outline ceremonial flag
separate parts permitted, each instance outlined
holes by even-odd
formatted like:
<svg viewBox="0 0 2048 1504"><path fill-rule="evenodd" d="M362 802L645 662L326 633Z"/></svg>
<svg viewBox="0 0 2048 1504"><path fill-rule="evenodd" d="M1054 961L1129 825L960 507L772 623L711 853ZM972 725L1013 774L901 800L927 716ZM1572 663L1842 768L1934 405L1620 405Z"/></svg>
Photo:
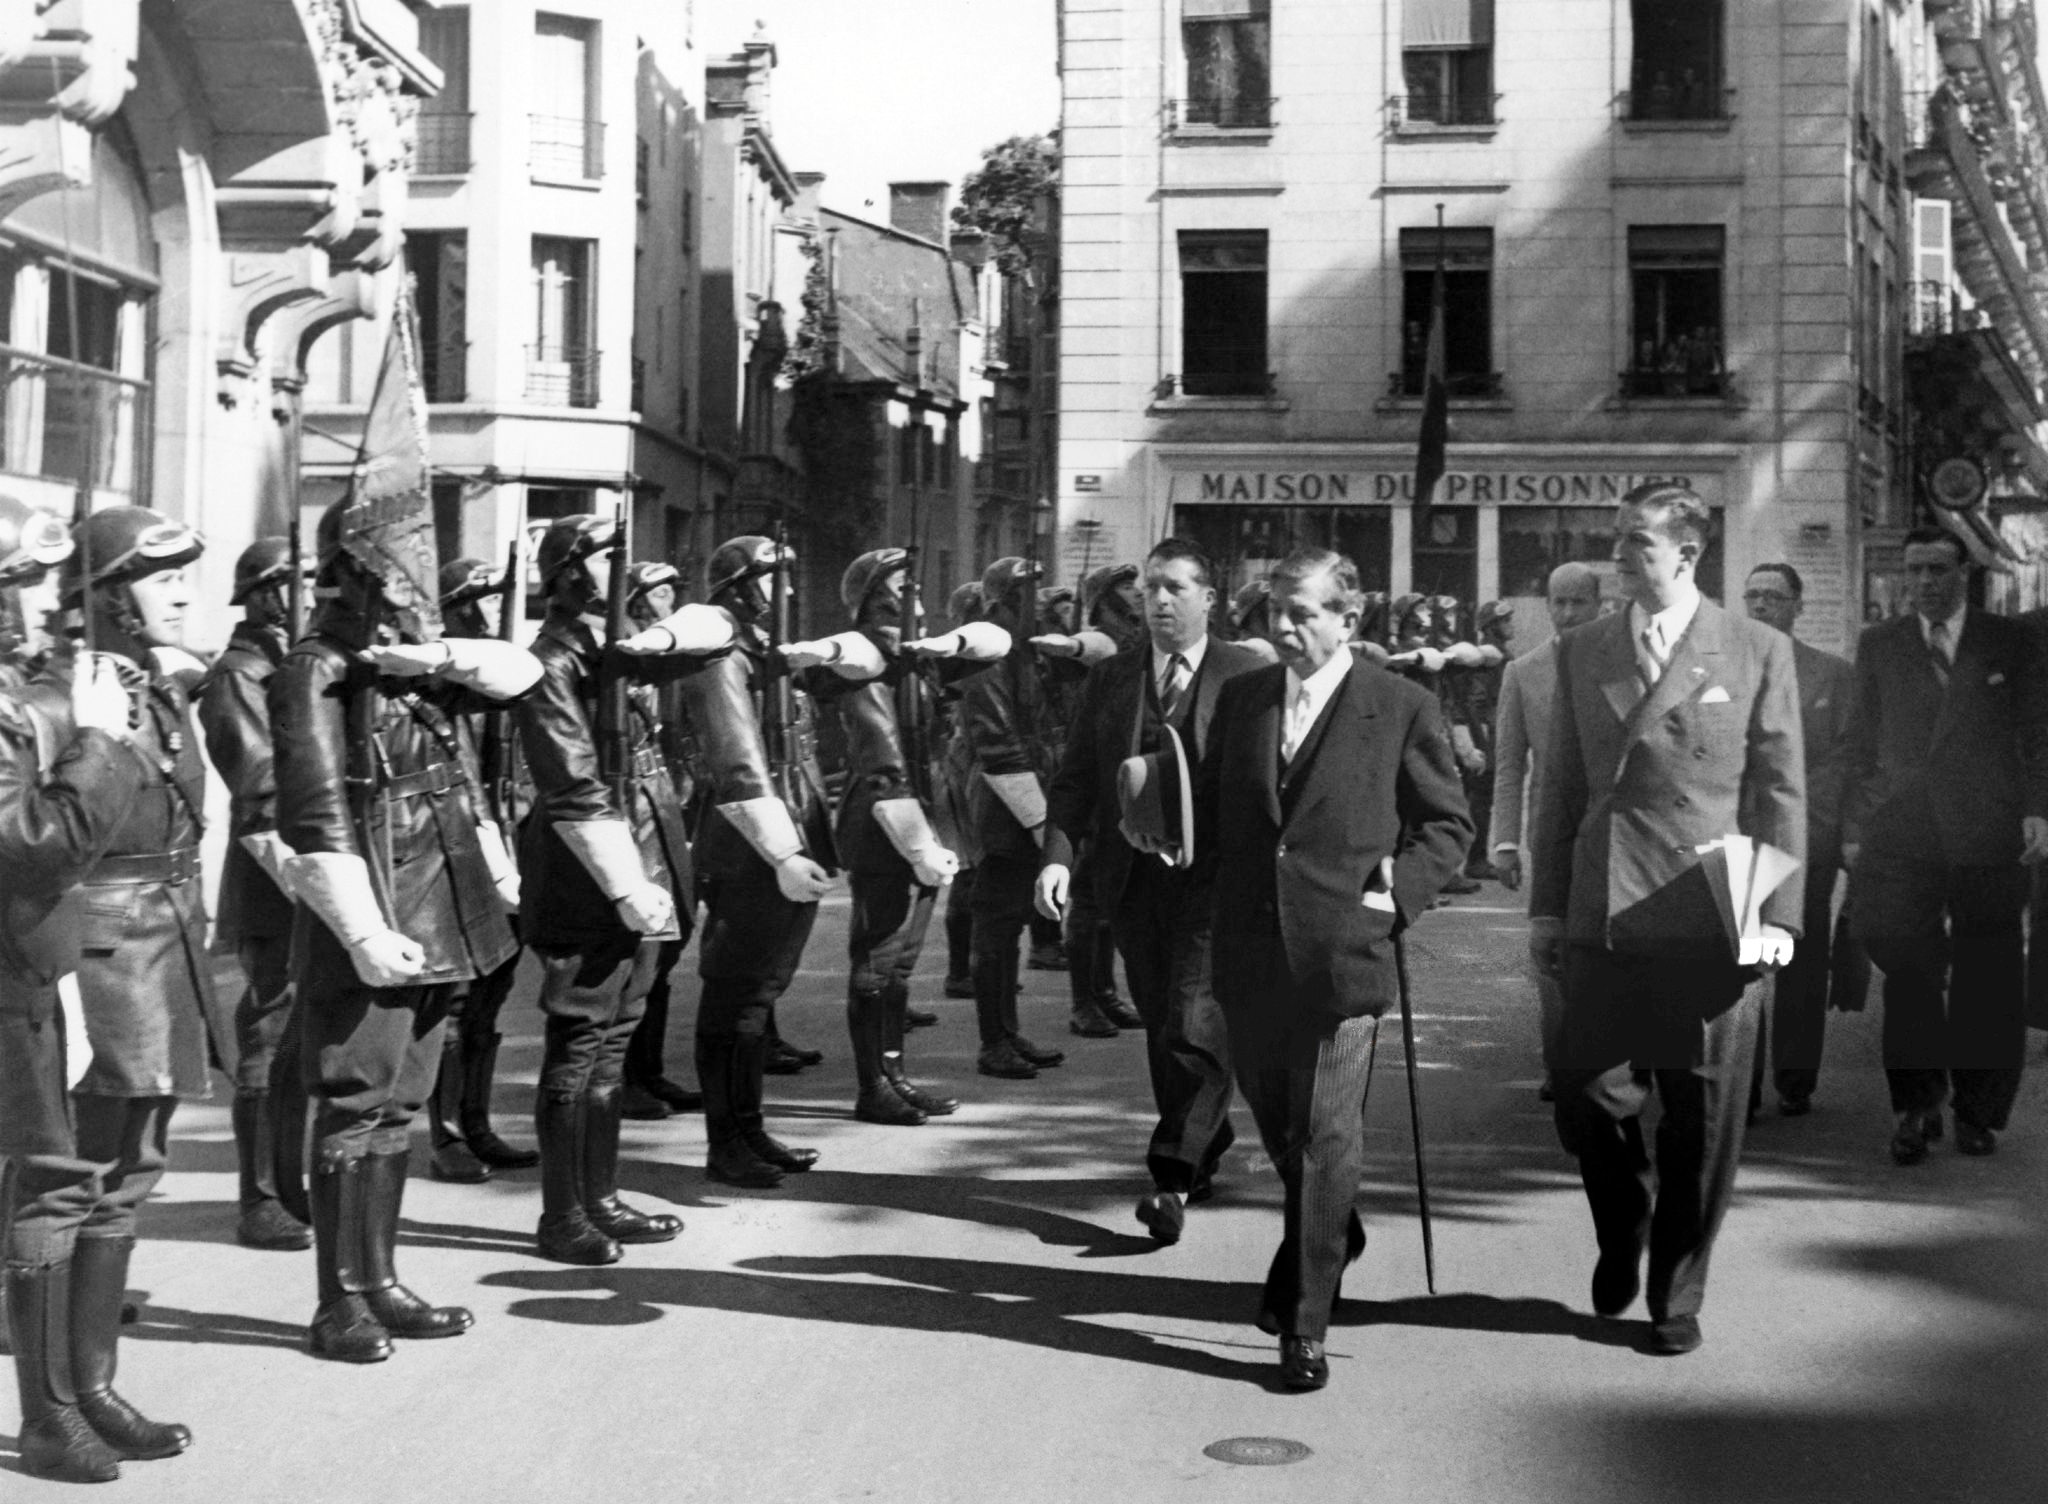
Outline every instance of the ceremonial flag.
<svg viewBox="0 0 2048 1504"><path fill-rule="evenodd" d="M1445 266L1440 254L1432 276L1430 320L1427 341L1423 395L1424 399L1418 448L1412 517L1415 542L1420 546L1426 539L1426 529L1436 487L1445 472L1448 423L1448 402L1445 315Z"/></svg>
<svg viewBox="0 0 2048 1504"><path fill-rule="evenodd" d="M373 393L341 523L341 547L381 583L382 593L404 637L413 641L436 641L443 631L438 600L438 558L429 483L427 411L418 352L418 335L409 279L401 278L389 336Z"/></svg>

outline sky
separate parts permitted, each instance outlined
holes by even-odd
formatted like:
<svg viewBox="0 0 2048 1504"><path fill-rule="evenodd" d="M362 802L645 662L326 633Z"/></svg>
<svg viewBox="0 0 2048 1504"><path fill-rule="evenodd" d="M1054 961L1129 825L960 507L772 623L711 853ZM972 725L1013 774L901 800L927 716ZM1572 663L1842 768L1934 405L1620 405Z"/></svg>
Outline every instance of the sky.
<svg viewBox="0 0 2048 1504"><path fill-rule="evenodd" d="M706 59L737 51L762 20L779 51L771 105L771 131L790 170L824 172L823 203L854 215L886 220L888 182L944 179L956 185L978 165L983 149L1013 135L1046 133L1058 123L1055 0L696 0L696 48Z"/></svg>

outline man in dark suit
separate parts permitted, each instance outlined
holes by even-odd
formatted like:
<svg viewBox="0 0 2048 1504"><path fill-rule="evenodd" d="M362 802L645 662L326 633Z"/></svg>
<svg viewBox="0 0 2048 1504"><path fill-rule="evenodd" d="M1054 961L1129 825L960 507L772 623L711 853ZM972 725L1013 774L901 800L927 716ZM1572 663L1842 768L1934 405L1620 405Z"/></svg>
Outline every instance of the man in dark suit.
<svg viewBox="0 0 2048 1504"><path fill-rule="evenodd" d="M1264 665L1259 655L1208 635L1216 596L1208 558L1183 540L1166 539L1149 553L1143 571L1144 620L1149 639L1093 667L1048 797L1048 829L1036 897L1041 912L1057 917L1069 903L1075 847L1092 842L1084 872L1098 911L1108 915L1143 1026L1158 1118L1146 1160L1156 1188L1139 1202L1136 1216L1162 1244L1179 1240L1186 1202L1206 1199L1215 1167L1230 1143L1231 1068L1227 1032L1209 984L1209 883L1215 863L1198 843L1194 865L1184 868L1135 851L1119 829L1118 770L1128 757L1160 752L1167 724L1181 737L1192 765L1210 741L1219 690L1229 679Z"/></svg>
<svg viewBox="0 0 2048 1504"><path fill-rule="evenodd" d="M1858 648L1845 825L1853 925L1885 976L1883 1050L1896 1124L1890 1152L1899 1165L1918 1163L1943 1130L1941 1108L1953 1092L1957 1149L1969 1155L1991 1154L2018 1092L2025 1050L2021 916L2029 866L2048 856L2048 682L2034 637L2023 624L1969 607L1962 545L1945 531L1924 528L1907 534L1902 555L1913 612L1865 629Z"/></svg>
<svg viewBox="0 0 2048 1504"><path fill-rule="evenodd" d="M1713 894L1700 847L1735 832L1804 860L1806 799L1796 673L1789 639L1703 599L1695 579L1712 520L1704 502L1681 484L1647 483L1627 493L1617 517L1613 560L1627 608L1560 636L1550 744L1532 839L1531 957L1563 981L1565 1006L1554 1078L1559 1139L1579 1161L1600 1251L1591 1285L1598 1314L1619 1317L1642 1288L1641 1259L1647 1241L1652 1350L1669 1356L1697 1349L1708 1257L1734 1186L1759 1019L1754 966L1742 966ZM1754 959L1771 968L1789 959L1801 914L1797 881L1782 885L1763 906L1764 935ZM1639 1121L1653 1089L1664 1098L1653 1169Z"/></svg>
<svg viewBox="0 0 2048 1504"><path fill-rule="evenodd" d="M1280 1338L1281 1379L1291 1388L1320 1389L1329 1377L1323 1343L1344 1268L1361 1254L1366 1239L1354 1205L1363 1165L1362 1114L1377 1019L1398 996L1392 937L1422 914L1461 865L1474 832L1454 755L1433 695L1350 653L1363 604L1356 566L1340 554L1309 548L1288 556L1271 576L1274 639L1281 663L1235 677L1222 687L1213 720L1216 731L1198 774L1197 851L1206 840L1215 852L1212 911L1213 987L1226 1019L1239 1084L1285 1190L1283 1236L1267 1276L1258 1325Z"/></svg>
<svg viewBox="0 0 2048 1504"><path fill-rule="evenodd" d="M1810 1111L1822 1057L1831 981L1838 969L1847 977L1860 969L1867 987L1868 961L1859 942L1834 930L1833 898L1842 863L1841 813L1849 722L1854 698L1854 669L1847 660L1813 647L1793 634L1803 607L1803 579L1789 563L1768 563L1753 568L1745 585L1744 603L1751 617L1791 637L1798 688L1807 785L1807 866L1799 878L1803 891L1801 942L1771 988L1770 1049L1781 1115L1798 1117ZM1763 1058L1761 1040L1750 1104L1753 1117L1762 1089ZM1861 1007L1861 990L1853 1006Z"/></svg>

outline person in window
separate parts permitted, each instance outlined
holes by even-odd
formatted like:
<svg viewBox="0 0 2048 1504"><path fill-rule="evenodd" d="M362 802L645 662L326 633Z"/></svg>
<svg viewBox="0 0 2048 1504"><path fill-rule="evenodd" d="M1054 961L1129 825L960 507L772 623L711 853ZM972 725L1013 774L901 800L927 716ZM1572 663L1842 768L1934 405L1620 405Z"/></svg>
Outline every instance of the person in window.
<svg viewBox="0 0 2048 1504"><path fill-rule="evenodd" d="M1695 327L1685 351L1685 378L1687 395L1716 395L1722 388L1722 371L1719 342L1713 331L1705 324Z"/></svg>

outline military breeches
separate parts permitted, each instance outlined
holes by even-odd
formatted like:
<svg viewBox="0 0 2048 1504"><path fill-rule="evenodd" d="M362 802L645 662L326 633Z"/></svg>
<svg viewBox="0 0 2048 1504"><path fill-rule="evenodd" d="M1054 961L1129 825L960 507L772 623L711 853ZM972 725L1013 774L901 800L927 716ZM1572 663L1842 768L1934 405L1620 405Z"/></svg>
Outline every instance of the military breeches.
<svg viewBox="0 0 2048 1504"><path fill-rule="evenodd" d="M393 988L348 987L302 1004L300 1022L303 1068L308 1091L315 1103L314 1131L319 1165L330 1166L369 1154L397 1154L406 1149L410 1125L433 1086L438 1070L445 1020L454 984Z"/></svg>
<svg viewBox="0 0 2048 1504"><path fill-rule="evenodd" d="M850 989L857 995L880 998L896 988L906 989L918 963L939 890L918 885L912 877L856 872L851 878L852 904L849 928Z"/></svg>
<svg viewBox="0 0 2048 1504"><path fill-rule="evenodd" d="M682 941L650 939L622 930L614 938L585 947L536 946L544 968L539 1004L547 1024L539 1088L544 1097L570 1101L590 1092L620 1085L626 1052L656 977L679 955Z"/></svg>
<svg viewBox="0 0 2048 1504"><path fill-rule="evenodd" d="M237 958L247 983L234 1015L237 1050L235 1084L238 1095L256 1094L270 1091L273 1069L284 1042L295 996L290 986L290 936L245 937L237 946Z"/></svg>
<svg viewBox="0 0 2048 1504"><path fill-rule="evenodd" d="M735 875L715 877L707 885L705 918L700 945L700 976L704 979L698 1019L699 1036L721 1037L765 1031L769 1012L793 980L816 918L817 903L796 904L783 897L772 870L764 863L753 863Z"/></svg>

